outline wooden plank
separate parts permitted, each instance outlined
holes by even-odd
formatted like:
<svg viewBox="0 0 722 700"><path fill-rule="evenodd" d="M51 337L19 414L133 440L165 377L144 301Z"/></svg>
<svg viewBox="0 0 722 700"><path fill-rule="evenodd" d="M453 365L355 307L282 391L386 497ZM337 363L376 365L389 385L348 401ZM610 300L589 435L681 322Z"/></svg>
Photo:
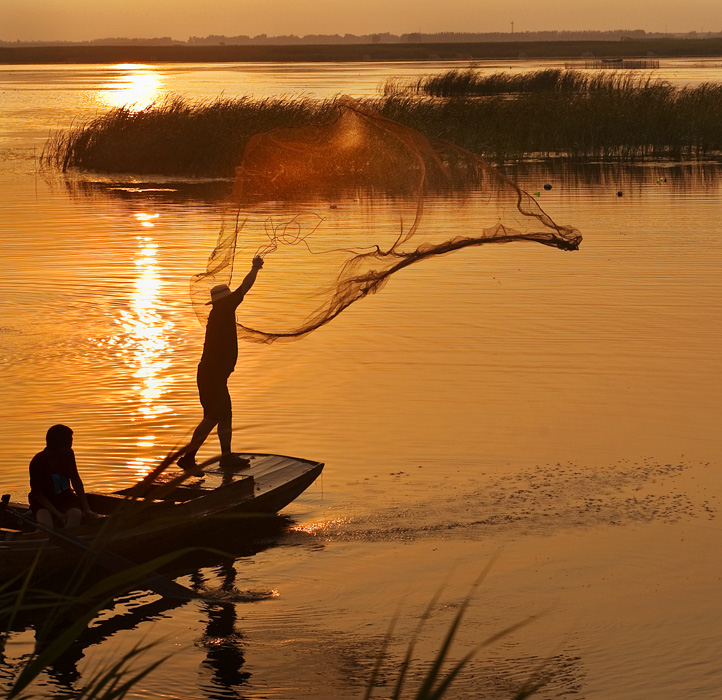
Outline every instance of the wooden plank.
<svg viewBox="0 0 722 700"><path fill-rule="evenodd" d="M231 472L235 475L251 474L257 479L269 471L272 471L288 463L304 463L291 457L276 455L266 455L258 456L252 455L251 464L250 468ZM206 474L224 475L224 470L219 467L213 467L205 470ZM241 456L247 457L248 455L241 453Z"/></svg>
<svg viewBox="0 0 722 700"><path fill-rule="evenodd" d="M184 501L205 496L207 489L191 486L175 486L169 493L167 485L160 483L153 483L150 485L145 485L141 493L137 484L128 488L117 491L118 494L132 496L141 495L145 498L149 498L153 499L157 496L160 500L179 501Z"/></svg>
<svg viewBox="0 0 722 700"><path fill-rule="evenodd" d="M278 482L274 479L268 479L268 488L261 487L253 501L249 502L249 507L257 512L277 512L293 501L309 487L321 473L324 465L320 463L310 464L308 469L299 473L295 478Z"/></svg>
<svg viewBox="0 0 722 700"><path fill-rule="evenodd" d="M309 465L291 464L287 464L274 470L261 474L256 477L256 481L263 484L281 482L291 479L296 478L297 476L306 472L311 468Z"/></svg>
<svg viewBox="0 0 722 700"><path fill-rule="evenodd" d="M261 467L252 469L252 473L258 477L256 478L264 478L267 474L282 473L287 469L299 464L298 462L287 458L283 458L270 462L265 462Z"/></svg>
<svg viewBox="0 0 722 700"><path fill-rule="evenodd" d="M252 459L250 469L255 474L262 474L264 471L277 465L283 463L289 459L288 457L277 455L266 455Z"/></svg>
<svg viewBox="0 0 722 700"><path fill-rule="evenodd" d="M270 491L281 486L285 483L300 478L305 474L317 468L319 464L314 465L295 463L286 466L282 469L260 476L256 480L258 491L263 492Z"/></svg>

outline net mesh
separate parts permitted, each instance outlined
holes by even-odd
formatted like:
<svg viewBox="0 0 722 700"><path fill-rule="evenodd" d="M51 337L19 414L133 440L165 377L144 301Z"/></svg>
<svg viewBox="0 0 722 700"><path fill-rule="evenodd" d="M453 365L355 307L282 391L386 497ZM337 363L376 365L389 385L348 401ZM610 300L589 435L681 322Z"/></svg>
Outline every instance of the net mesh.
<svg viewBox="0 0 722 700"><path fill-rule="evenodd" d="M332 320L347 307L371 293L378 292L394 273L423 260L473 246L528 240L564 250L577 250L582 237L574 227L558 225L542 210L537 201L483 159L448 142L432 143L423 135L347 98L337 102L337 116L331 123L276 130L254 136L247 145L236 175L233 198L205 272L191 279L191 297L200 321L206 323L210 287L219 283L238 284L256 254L269 260L253 293L243 305L242 321L238 322L239 339L266 343L300 338Z"/></svg>

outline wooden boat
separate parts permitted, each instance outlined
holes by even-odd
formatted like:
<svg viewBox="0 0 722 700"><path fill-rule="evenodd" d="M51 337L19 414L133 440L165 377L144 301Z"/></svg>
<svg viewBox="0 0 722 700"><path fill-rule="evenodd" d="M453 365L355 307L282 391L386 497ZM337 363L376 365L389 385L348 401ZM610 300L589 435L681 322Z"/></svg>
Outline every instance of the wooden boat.
<svg viewBox="0 0 722 700"><path fill-rule="evenodd" d="M249 467L238 471L226 471L216 465L205 468L201 475L191 477L179 484L170 483L180 474L176 471L151 484L132 487L109 494L88 492L87 497L92 510L107 517L83 524L66 532L90 550L107 551L134 561L146 560L165 553L182 549L199 541L222 549L224 540L238 539L258 521L254 516L276 514L306 490L321 473L324 465L318 462L273 454L240 453L249 463ZM20 575L32 566L45 573L61 570L78 561L58 544L58 538L34 531L32 527L20 524L10 512L4 512L0 525L0 582ZM28 504L10 503L12 511L27 512Z"/></svg>

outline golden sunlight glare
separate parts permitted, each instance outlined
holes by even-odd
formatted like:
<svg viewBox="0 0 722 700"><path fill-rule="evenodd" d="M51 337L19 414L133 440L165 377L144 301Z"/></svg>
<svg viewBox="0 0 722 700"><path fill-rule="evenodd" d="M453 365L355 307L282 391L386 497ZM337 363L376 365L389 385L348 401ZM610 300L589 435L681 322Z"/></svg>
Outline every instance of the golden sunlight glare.
<svg viewBox="0 0 722 700"><path fill-rule="evenodd" d="M100 91L100 98L102 103L110 107L126 107L132 111L139 111L147 107L154 102L158 95L162 84L161 77L149 66L141 64L119 64L109 67L111 74L104 90Z"/></svg>
<svg viewBox="0 0 722 700"><path fill-rule="evenodd" d="M138 411L142 417L148 418L170 412L171 408L159 400L166 391L172 380L164 374L170 363L167 333L171 326L158 312L158 295L162 285L156 259L158 245L148 238L140 235L138 252L134 262L137 272L129 311L121 311L121 324L129 336L130 363L133 369L133 376L141 382L137 388L140 395L140 405ZM155 218L159 215L140 214L135 217L145 223L150 218Z"/></svg>

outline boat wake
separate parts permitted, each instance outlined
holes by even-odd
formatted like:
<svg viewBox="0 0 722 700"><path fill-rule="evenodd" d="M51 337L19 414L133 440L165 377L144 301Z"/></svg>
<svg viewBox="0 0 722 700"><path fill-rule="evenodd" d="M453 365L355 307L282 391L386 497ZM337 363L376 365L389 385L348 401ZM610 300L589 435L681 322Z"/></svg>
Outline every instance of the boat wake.
<svg viewBox="0 0 722 700"><path fill-rule="evenodd" d="M278 597L279 593L277 589L257 590L241 590L235 587L229 589L221 587L215 588L209 587L205 587L198 591L201 600L210 603L245 603L262 601L272 599Z"/></svg>
<svg viewBox="0 0 722 700"><path fill-rule="evenodd" d="M540 466L510 474L491 477L473 491L463 490L463 485L437 494L436 499L341 519L332 519L325 523L315 523L309 534L330 541L411 541L428 538L446 538L481 539L500 534L513 536L549 535L564 531L646 523L671 524L696 518L714 519L717 509L704 495L695 493L688 475L694 467L705 467L686 463L660 464L650 459L637 462L622 462L592 469L573 464Z"/></svg>

